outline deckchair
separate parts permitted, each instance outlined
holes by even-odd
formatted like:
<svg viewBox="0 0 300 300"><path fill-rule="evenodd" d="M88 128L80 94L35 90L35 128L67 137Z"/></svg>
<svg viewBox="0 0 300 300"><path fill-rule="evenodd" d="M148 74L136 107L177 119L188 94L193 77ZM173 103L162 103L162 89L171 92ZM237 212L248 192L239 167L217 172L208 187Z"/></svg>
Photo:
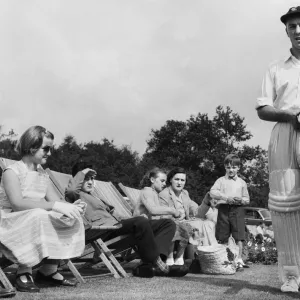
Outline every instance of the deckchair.
<svg viewBox="0 0 300 300"><path fill-rule="evenodd" d="M117 189L112 183L113 182L107 182L96 180L95 179L95 184L94 195L103 199L109 204L115 207L117 215L123 219L125 219L133 217L133 209ZM127 251L123 257L123 260L126 262L139 258L138 254L134 251L133 250L133 254L130 248L129 251Z"/></svg>
<svg viewBox="0 0 300 300"><path fill-rule="evenodd" d="M112 183L113 182L107 182L95 180L95 185L94 194L95 196L103 199L109 204L115 207L115 208L120 216L121 217L126 219L132 217L133 209L123 197L119 191L117 189Z"/></svg>
<svg viewBox="0 0 300 300"><path fill-rule="evenodd" d="M133 207L135 207L138 199L140 195L140 190L133 188L132 188L125 186L121 183L119 183L119 186L124 193L129 199Z"/></svg>
<svg viewBox="0 0 300 300"><path fill-rule="evenodd" d="M106 234L112 230L116 229L115 226L93 226L91 230L99 231L99 234L95 235L95 239L87 242L92 246L95 251L94 256L91 263L89 263L93 265L98 262L102 260L104 263L114 276L116 278L124 277L128 277L128 275L121 265L117 260L114 255L122 252L126 250L132 250L131 244L133 239L128 235L121 235L116 237L109 240L103 240L102 237L105 233ZM64 198L65 189L67 186L69 181L72 176L70 175L46 169L47 173L48 173L51 180L59 193L61 198ZM106 202L114 206L116 210L118 215L124 217L122 218L130 217L124 206L121 204L115 206L112 201L108 201L105 197ZM104 199L103 198L104 193L99 190L94 193L94 196ZM83 267L89 266L86 263ZM125 260L130 260L125 257ZM112 250L108 249L111 248Z"/></svg>

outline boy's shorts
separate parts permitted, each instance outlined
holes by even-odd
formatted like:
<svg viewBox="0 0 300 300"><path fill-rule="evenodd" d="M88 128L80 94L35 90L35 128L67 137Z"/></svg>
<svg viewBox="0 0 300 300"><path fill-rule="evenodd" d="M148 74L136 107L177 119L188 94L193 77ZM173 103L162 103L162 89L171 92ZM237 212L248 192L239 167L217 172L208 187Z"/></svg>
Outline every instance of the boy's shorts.
<svg viewBox="0 0 300 300"><path fill-rule="evenodd" d="M231 233L235 241L245 241L245 222L244 218L245 218L244 208L241 206L225 204L220 204L218 210L218 216L216 230L216 239L223 243L227 243Z"/></svg>

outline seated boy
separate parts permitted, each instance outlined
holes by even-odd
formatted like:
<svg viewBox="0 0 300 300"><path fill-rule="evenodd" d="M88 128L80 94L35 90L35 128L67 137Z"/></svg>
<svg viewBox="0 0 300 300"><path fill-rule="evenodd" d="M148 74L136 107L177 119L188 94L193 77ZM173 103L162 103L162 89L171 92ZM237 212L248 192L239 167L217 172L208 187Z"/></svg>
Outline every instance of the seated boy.
<svg viewBox="0 0 300 300"><path fill-rule="evenodd" d="M243 242L245 239L245 231L244 210L243 205L248 205L250 201L246 183L237 175L240 167L240 160L238 156L234 154L228 154L224 161L226 172L225 176L219 178L214 184L210 191L211 197L219 201L217 225L216 228L216 238L222 243L227 243L231 233L239 248L239 254L237 258L237 270L241 271L243 267L250 267L243 262L242 257Z"/></svg>
<svg viewBox="0 0 300 300"><path fill-rule="evenodd" d="M115 210L102 199L96 198L91 194L94 188L94 180L97 173L88 167L80 171L82 163L78 163L73 168L72 173L73 177L70 181L65 193L67 202L73 202L79 199L87 203L85 218L87 222L93 225L99 225L112 226L120 223L122 227L114 232L115 236L126 234L131 234L141 259L145 263L137 267L134 271L134 275L142 277L163 276L173 276L179 277L187 274L188 268L185 266L168 267L162 259L166 258L176 227L174 222L170 220L149 220L143 216L120 220L118 217L110 214ZM86 230L86 240L91 240L93 233Z"/></svg>

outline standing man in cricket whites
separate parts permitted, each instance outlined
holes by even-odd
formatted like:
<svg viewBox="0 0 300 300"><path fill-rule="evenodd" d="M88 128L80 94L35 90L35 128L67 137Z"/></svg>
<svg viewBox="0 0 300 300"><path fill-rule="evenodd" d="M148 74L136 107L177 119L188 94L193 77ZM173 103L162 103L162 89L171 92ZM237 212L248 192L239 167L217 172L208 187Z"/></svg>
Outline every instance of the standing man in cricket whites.
<svg viewBox="0 0 300 300"><path fill-rule="evenodd" d="M280 18L281 22L285 25L285 31L291 42L292 47L288 56L284 59L275 62L271 64L264 77L262 85L262 94L257 100L256 108L259 118L267 121L276 122L271 135L269 146L269 180L270 190L268 206L271 212L273 225L278 253L278 260L279 276L282 282L281 292L298 292L300 280L300 122L300 30L300 6L288 9L290 10Z"/></svg>

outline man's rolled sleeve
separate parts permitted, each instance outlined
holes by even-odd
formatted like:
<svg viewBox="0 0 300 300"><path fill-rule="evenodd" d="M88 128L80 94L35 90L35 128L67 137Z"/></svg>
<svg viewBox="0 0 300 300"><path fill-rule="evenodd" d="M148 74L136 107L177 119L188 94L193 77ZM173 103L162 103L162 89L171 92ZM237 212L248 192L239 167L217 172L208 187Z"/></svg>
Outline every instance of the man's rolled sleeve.
<svg viewBox="0 0 300 300"><path fill-rule="evenodd" d="M262 86L262 92L261 97L258 97L257 99L255 108L257 109L266 105L273 106L273 103L276 97L276 92L273 78L272 73L270 68L266 73L263 79Z"/></svg>

